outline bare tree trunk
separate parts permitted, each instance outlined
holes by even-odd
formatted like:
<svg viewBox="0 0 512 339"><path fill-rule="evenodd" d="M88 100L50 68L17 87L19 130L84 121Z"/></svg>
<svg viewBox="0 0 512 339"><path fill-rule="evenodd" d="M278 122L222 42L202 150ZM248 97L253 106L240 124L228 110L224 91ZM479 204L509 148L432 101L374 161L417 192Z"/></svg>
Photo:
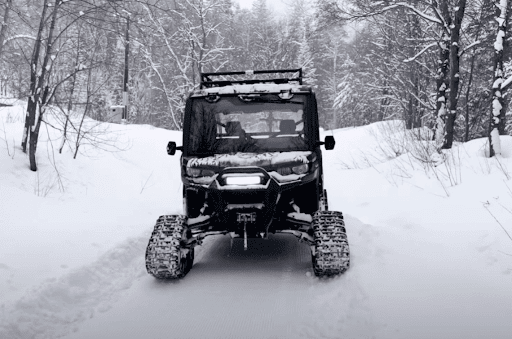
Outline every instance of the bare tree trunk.
<svg viewBox="0 0 512 339"><path fill-rule="evenodd" d="M414 95L415 93L414 102L415 104L413 122L413 128L417 128L421 127L421 104L419 99L420 97L420 80L418 74L415 75L414 84Z"/></svg>
<svg viewBox="0 0 512 339"><path fill-rule="evenodd" d="M455 8L455 14L454 19L450 27L451 31L450 48L450 79L449 110L446 119L446 130L444 138L443 149L451 149L453 142L454 125L457 107L457 98L459 86L459 49L460 31L466 5L466 0L459 0Z"/></svg>
<svg viewBox="0 0 512 339"><path fill-rule="evenodd" d="M410 131L413 127L414 115L414 95L413 93L415 89L413 85L411 90L408 90L406 95L407 97L407 105L405 111L405 128ZM416 37L416 33L414 25L414 21L415 15L407 12L404 8L401 12L405 17L405 24L407 27L406 40L413 41ZM409 63L407 67L408 69L406 81L410 83L410 84L414 84L414 81L416 69L416 65L413 63ZM414 44L409 43L408 50L408 55L415 55L415 48Z"/></svg>
<svg viewBox="0 0 512 339"><path fill-rule="evenodd" d="M127 14L126 21L125 44L125 63L124 68L123 91L123 102L124 110L123 119L126 121L128 118L129 92L128 94L129 69L129 63L130 35L129 37L130 18Z"/></svg>
<svg viewBox="0 0 512 339"><path fill-rule="evenodd" d="M388 111L390 103L390 94L388 78L384 77L382 87L382 97L380 101L380 105L377 120L382 122ZM392 21L389 15L386 15L384 21L386 25L383 30L385 38L385 49L383 57L384 65L388 65L392 48L392 45L390 40L390 36L392 33L392 27L391 23Z"/></svg>
<svg viewBox="0 0 512 339"><path fill-rule="evenodd" d="M85 135L85 132L82 131L84 120L90 108L90 104L92 93L91 87L92 75L92 65L94 58L94 56L91 60L91 66L88 71L88 74L86 90L87 99L83 114L82 115L80 123L76 131L77 135L76 134L75 149L73 159L76 159L79 149L81 142ZM94 51L94 55L95 53L97 51Z"/></svg>
<svg viewBox="0 0 512 339"><path fill-rule="evenodd" d="M4 14L3 20L0 24L1 25L0 30L0 62L2 58L2 57L4 41L5 41L5 36L7 28L9 18L11 3L12 5L12 0L7 0L5 6L6 6Z"/></svg>
<svg viewBox="0 0 512 339"><path fill-rule="evenodd" d="M406 129L408 130L412 129L413 123L413 96L409 94L408 97L408 101L405 120L406 124L405 125Z"/></svg>
<svg viewBox="0 0 512 339"><path fill-rule="evenodd" d="M411 68L411 75L410 79L413 86L411 90L412 94L412 103L411 128L416 128L420 127L419 123L420 117L420 104L419 100L420 96L420 81L418 67ZM421 37L421 29L419 19L417 15L411 15L411 36L413 40L418 41ZM413 65L413 63L410 64Z"/></svg>
<svg viewBox="0 0 512 339"><path fill-rule="evenodd" d="M388 80L384 80L382 92L382 98L380 101L380 106L377 118L378 121L383 121L384 117L387 112L390 101L388 97L389 93L387 81Z"/></svg>
<svg viewBox="0 0 512 339"><path fill-rule="evenodd" d="M498 7L500 14L497 19L498 25L496 40L494 44L494 79L492 87L493 97L489 133L490 157L501 154L500 135L504 134L504 125L505 117L504 102L502 94L503 72L503 46L506 34L506 27L508 16L508 0L500 0Z"/></svg>
<svg viewBox="0 0 512 339"><path fill-rule="evenodd" d="M30 168L33 172L37 170L37 166L35 156L38 141L39 131L41 124L48 95L49 89L45 80L46 74L50 68L48 64L51 55L53 44L53 34L55 27L57 17L58 5L59 0L55 0L53 6L53 10L47 42L47 46L42 66L41 72L36 89L37 100L34 108L38 110L37 119L34 115L35 126L29 130L29 154ZM39 99L41 91L44 95ZM39 100L39 105L36 104ZM44 92L42 91L44 86Z"/></svg>
<svg viewBox="0 0 512 339"><path fill-rule="evenodd" d="M464 141L467 142L469 141L469 116L470 110L469 106L471 85L472 85L473 75L475 63L475 54L476 53L472 52L470 70L468 82L466 94L466 102L465 123L465 130Z"/></svg>
<svg viewBox="0 0 512 339"><path fill-rule="evenodd" d="M27 109L25 120L24 130L21 147L26 154L27 146L27 142L31 126L33 126L35 122L35 117L38 99L39 99L39 94L36 89L37 85L38 76L37 75L37 69L39 58L41 42L42 42L42 34L44 27L46 12L47 8L48 0L44 0L42 13L39 27L36 40L34 46L34 50L32 55L30 67L31 71L30 82L30 96L28 100Z"/></svg>
<svg viewBox="0 0 512 339"><path fill-rule="evenodd" d="M61 145L59 149L59 154L61 154L64 146L67 139L67 130L71 113L73 100L73 95L76 84L76 82L77 74L74 74L72 79L67 108L66 119L63 131L62 141ZM81 38L77 37L77 52L75 62L74 69L78 69L79 60L80 52L80 39Z"/></svg>

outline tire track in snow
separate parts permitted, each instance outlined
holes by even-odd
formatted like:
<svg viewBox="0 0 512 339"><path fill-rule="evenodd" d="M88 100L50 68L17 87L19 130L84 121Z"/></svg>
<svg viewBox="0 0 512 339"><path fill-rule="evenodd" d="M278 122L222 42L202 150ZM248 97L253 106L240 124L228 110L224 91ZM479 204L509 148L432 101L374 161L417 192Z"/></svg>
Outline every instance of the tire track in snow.
<svg viewBox="0 0 512 339"><path fill-rule="evenodd" d="M7 309L3 309L0 324L0 338L19 339L40 339L65 337L69 339L88 338L143 338L150 334L156 338L178 337L183 338L335 338L342 334L348 339L362 334L369 339L375 328L367 303L357 266L339 278L321 279L312 276L310 253L307 245L299 243L294 236L276 235L267 240L251 239L248 250L244 252L242 240L236 238L231 249L229 236L207 238L203 245L196 248L196 263L190 273L182 280L167 282L158 281L146 274L144 267L144 253L149 235L144 235L128 240L106 253L93 263L57 279L48 281ZM368 241L371 236L355 220L350 222L349 238L356 246L351 251L356 261L368 259L365 252L371 245ZM357 247L364 243L363 252L358 254Z"/></svg>
<svg viewBox="0 0 512 339"><path fill-rule="evenodd" d="M243 251L243 242L236 238L231 249L229 236L207 238L200 255L196 255L195 266L183 280L167 282L158 281L149 276L141 277L117 305L110 311L83 324L79 330L66 339L109 338L137 339L145 337L164 338L338 338L342 335L347 338L370 337L376 327L367 305L367 297L360 282L360 273L348 271L343 277L331 279L319 279L313 276L308 245L299 243L295 237L283 235L271 235L268 240L251 239L248 251Z"/></svg>
<svg viewBox="0 0 512 339"><path fill-rule="evenodd" d="M0 338L18 339L32 339L59 338L76 329L80 323L92 317L97 313L107 312L121 296L124 291L130 288L133 282L139 277L146 274L144 267L144 251L149 237L145 235L140 237L129 239L104 254L96 261L90 265L75 270L57 279L50 279L34 290L30 292L12 305L2 307L0 321Z"/></svg>
<svg viewBox="0 0 512 339"><path fill-rule="evenodd" d="M379 257L383 251L387 251L379 242L380 233L376 227L361 222L355 218L345 215L345 220L348 239L350 246L351 266L347 272L342 275L330 278L315 279L308 289L307 308L317 315L311 316L301 325L300 338L358 339L363 338L379 338L377 334L385 325L374 317L370 304L371 296L366 290L364 286L368 277L368 272L374 270L377 265L382 269L386 268Z"/></svg>
<svg viewBox="0 0 512 339"><path fill-rule="evenodd" d="M187 277L181 281L179 286L171 286L169 290L157 292L154 297L150 296L150 304L162 303L161 311L153 314L168 312L166 318L173 319L168 325L168 329L177 337L190 338L296 338L294 327L301 322L300 315L305 313L300 306L304 290L307 290L309 281L305 277L305 273L311 269L309 249L306 245L298 243L293 236L273 235L267 240L251 239L248 250L244 252L242 239L235 239L231 249L229 237L219 237L213 241L211 248L207 250ZM112 336L120 335L135 339L138 335L129 336L128 331L120 333L114 330ZM197 304L197 309L183 306L186 301ZM170 306L173 302L181 306L180 313ZM166 329L155 333L155 337L163 337ZM197 326L190 327L191 318ZM79 338L87 338L89 334ZM180 299L182 295L189 296Z"/></svg>

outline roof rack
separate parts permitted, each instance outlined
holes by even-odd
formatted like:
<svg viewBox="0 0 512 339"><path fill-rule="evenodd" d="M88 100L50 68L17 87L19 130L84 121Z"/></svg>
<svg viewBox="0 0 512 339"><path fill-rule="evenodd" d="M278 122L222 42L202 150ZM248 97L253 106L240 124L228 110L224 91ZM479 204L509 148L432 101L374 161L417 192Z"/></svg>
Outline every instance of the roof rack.
<svg viewBox="0 0 512 339"><path fill-rule="evenodd" d="M200 88L220 87L233 85L246 84L269 83L281 84L297 82L302 86L302 67L297 69L266 70L251 70L231 72L221 72L201 73L201 79ZM231 80L220 80L214 81L210 78L213 76L226 76L241 75L252 76L258 74L272 74L276 73L280 74L285 73L298 73L300 74L295 78L289 78L259 79Z"/></svg>

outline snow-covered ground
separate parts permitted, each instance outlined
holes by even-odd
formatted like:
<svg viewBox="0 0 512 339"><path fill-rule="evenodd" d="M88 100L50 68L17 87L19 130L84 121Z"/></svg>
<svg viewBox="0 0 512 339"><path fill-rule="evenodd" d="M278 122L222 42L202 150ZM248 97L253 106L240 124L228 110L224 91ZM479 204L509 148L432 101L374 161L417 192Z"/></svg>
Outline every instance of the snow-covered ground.
<svg viewBox="0 0 512 339"><path fill-rule="evenodd" d="M269 239L250 242L248 252L238 240L231 249L228 236L209 238L197 251L194 267L184 279L176 282L159 282L145 273L144 251L154 223L160 214L182 213L179 156L169 157L164 150L168 140L180 141L181 133L145 126L104 124L102 128L112 144L104 151L85 144L75 160L69 147L58 155L59 132L43 127L38 152L39 172L29 171L27 157L19 148L23 127L24 106L0 107L0 338L255 338L511 338L512 332L512 208L512 137L502 137L503 155L496 159L485 158L486 140L481 139L458 145L434 166L422 161L428 142L404 143L405 138L393 122L333 131L337 143L335 150L323 152L330 209L344 211L351 250L351 267L343 276L320 280L312 275L309 248L291 236L273 236Z"/></svg>

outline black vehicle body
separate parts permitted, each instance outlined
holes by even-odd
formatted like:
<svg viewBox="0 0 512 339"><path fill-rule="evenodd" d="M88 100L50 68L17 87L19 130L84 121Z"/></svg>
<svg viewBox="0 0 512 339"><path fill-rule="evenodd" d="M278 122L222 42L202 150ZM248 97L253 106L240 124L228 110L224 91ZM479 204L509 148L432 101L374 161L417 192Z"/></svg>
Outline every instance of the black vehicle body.
<svg viewBox="0 0 512 339"><path fill-rule="evenodd" d="M324 188L321 145L330 150L334 148L334 138L330 135L320 142L316 96L311 88L302 84L302 70L290 70L214 73L202 73L202 86L188 97L185 110L182 146L177 147L175 142L169 142L167 152L173 156L177 150L181 150L181 177L183 184L184 215L176 227L181 231L179 250L185 249L183 275L190 269L193 258L193 247L200 244L206 235L229 234L233 237L243 237L246 249L251 238L266 238L269 233L291 233L310 244L314 262L315 254L319 241L313 225L327 215L314 216L320 211L327 211L327 194ZM257 74L282 73L298 73L298 78L251 80L211 81L211 76L241 75L250 76ZM154 262L147 264L148 272L158 277ZM348 255L348 242L345 252L338 250L337 256ZM343 223L341 213L336 212L339 223ZM192 249L192 257L188 254ZM334 274L341 273L338 269Z"/></svg>

